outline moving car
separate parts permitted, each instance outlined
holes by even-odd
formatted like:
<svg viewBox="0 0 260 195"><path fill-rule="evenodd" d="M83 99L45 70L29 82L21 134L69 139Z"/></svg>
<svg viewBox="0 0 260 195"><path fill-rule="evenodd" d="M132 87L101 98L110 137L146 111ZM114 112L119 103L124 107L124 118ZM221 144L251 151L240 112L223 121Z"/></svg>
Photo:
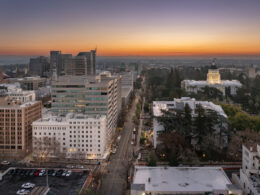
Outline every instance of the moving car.
<svg viewBox="0 0 260 195"><path fill-rule="evenodd" d="M35 187L35 184L28 182L29 183L24 183L21 187L26 189L30 189Z"/></svg>

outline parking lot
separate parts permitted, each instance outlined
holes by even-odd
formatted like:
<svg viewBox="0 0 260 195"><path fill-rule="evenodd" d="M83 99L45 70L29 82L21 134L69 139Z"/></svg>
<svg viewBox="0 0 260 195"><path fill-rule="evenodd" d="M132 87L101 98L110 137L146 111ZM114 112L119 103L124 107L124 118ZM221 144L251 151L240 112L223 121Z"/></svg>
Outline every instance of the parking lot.
<svg viewBox="0 0 260 195"><path fill-rule="evenodd" d="M50 189L48 194L52 195L56 194L69 195L77 195L82 186L87 178L90 172L79 170L81 171L74 170L69 174L61 176L65 170L57 169L52 169L52 173L56 170L56 174L50 174L49 172L48 178L48 182ZM2 181L0 181L0 193L7 195L14 195L21 188L22 184L29 182L35 184L35 187L40 186L46 186L47 178L47 173L43 174L43 176L38 176L41 170L37 169L18 169L10 172L4 176Z"/></svg>

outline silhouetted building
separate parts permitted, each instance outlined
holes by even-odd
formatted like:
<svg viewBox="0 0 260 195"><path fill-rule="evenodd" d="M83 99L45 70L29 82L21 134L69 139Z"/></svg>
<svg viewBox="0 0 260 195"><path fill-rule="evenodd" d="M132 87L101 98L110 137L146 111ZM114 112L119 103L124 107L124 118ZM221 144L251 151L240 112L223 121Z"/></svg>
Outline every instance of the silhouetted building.
<svg viewBox="0 0 260 195"><path fill-rule="evenodd" d="M77 56L72 59L72 63L69 65L68 63L67 66L65 68L65 74L67 75L71 75L80 76L87 75L87 61L86 56Z"/></svg>
<svg viewBox="0 0 260 195"><path fill-rule="evenodd" d="M33 76L47 76L50 69L50 64L48 58L43 56L41 56L36 58L32 58L30 59L29 68L29 74ZM17 71L18 73L18 70Z"/></svg>
<svg viewBox="0 0 260 195"><path fill-rule="evenodd" d="M61 54L61 51L50 51L50 67L51 71L52 71L57 68L58 59L60 54Z"/></svg>
<svg viewBox="0 0 260 195"><path fill-rule="evenodd" d="M80 56L86 56L87 60L87 74L90 75L95 75L96 73L96 50L92 50L89 52L81 52L77 55Z"/></svg>

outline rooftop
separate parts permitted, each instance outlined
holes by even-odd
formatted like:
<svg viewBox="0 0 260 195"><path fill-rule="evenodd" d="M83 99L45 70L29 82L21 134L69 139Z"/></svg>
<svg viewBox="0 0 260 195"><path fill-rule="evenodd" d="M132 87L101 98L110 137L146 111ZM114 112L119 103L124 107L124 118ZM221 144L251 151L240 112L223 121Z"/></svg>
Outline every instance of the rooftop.
<svg viewBox="0 0 260 195"><path fill-rule="evenodd" d="M101 119L103 120L107 117L104 115L95 115L79 114L69 113L65 115L56 116L51 114L52 113L48 113L41 116L43 117L39 119L34 122L35 123L45 123L49 124L51 122L52 124L55 123L67 122L71 119L81 120L84 119L92 119L97 120Z"/></svg>
<svg viewBox="0 0 260 195"><path fill-rule="evenodd" d="M211 192L214 190L226 190L228 184L232 184L224 172L221 167L141 167L137 166L135 169L135 172L133 184L145 184L145 191L175 192L177 193L180 192Z"/></svg>
<svg viewBox="0 0 260 195"><path fill-rule="evenodd" d="M215 111L220 115L221 115L226 118L227 118L227 116L223 110L222 107L211 102L207 101L196 101L196 99L188 97L183 97L179 99L176 99L176 98L172 101L153 101L153 112L154 116L161 116L162 114L161 110L177 109L179 106L180 108L180 104L183 104L183 110L186 103L187 104L188 104L193 111L195 110L196 106L200 104L204 109L214 110Z"/></svg>

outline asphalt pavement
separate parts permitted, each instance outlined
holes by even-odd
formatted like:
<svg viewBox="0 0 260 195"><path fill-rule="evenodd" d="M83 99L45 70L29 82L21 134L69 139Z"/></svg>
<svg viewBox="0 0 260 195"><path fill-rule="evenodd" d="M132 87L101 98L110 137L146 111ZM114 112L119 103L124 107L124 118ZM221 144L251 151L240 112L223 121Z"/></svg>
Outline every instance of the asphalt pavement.
<svg viewBox="0 0 260 195"><path fill-rule="evenodd" d="M121 133L121 137L117 152L113 155L111 156L111 160L109 164L106 168L106 174L103 175L102 180L100 191L100 195L124 195L126 194L127 186L127 176L129 165L129 161L131 158L133 151L131 144L131 139L132 133L134 126L132 119L135 113L136 105L138 101L138 98L136 98L133 103L131 108L128 113L126 117L126 121L124 125L124 127Z"/></svg>

